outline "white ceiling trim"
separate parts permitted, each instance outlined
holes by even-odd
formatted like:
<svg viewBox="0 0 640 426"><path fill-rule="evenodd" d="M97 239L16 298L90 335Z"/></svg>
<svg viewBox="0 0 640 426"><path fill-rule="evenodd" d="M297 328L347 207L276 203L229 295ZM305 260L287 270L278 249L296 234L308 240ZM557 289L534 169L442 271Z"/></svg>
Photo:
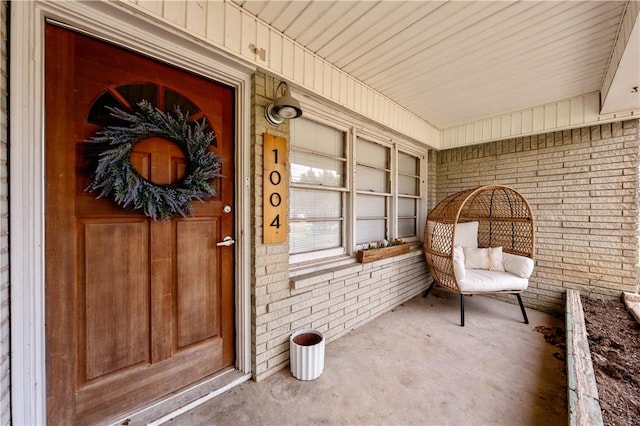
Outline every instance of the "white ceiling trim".
<svg viewBox="0 0 640 426"><path fill-rule="evenodd" d="M116 3L119 7L126 8L181 31L190 36L195 37L198 43L213 46L277 78L286 80L294 90L298 88L349 110L427 146L439 147L440 130L395 101L340 69L283 33L274 26L284 29L292 27L290 21L308 6L306 2L291 2L282 10L280 1L264 5L260 2L250 3L260 11L276 17L272 25L268 24L230 0L222 2L197 2L185 0L160 0L154 3L142 0L135 2L121 0Z"/></svg>
<svg viewBox="0 0 640 426"><path fill-rule="evenodd" d="M445 149L478 144L518 137L561 131L619 121L639 118L638 111L631 110L606 114L600 114L600 91L510 113L491 117L450 127L442 130L441 144L440 149Z"/></svg>
<svg viewBox="0 0 640 426"><path fill-rule="evenodd" d="M603 97L601 113L610 113L621 110L631 110L640 111L640 18L640 2L628 2L620 27L616 43L610 59L608 69L601 90Z"/></svg>
<svg viewBox="0 0 640 426"><path fill-rule="evenodd" d="M639 2L395 2L251 1L197 2L184 0L134 1L121 0L113 4L172 29L175 33L243 64L289 82L292 87L349 110L431 148L440 149L541 132L557 131L579 126L639 117L640 106L612 108L610 113L600 115L598 91L612 74L609 94L615 94L613 82L635 72L639 62L627 59L638 33L628 29L627 15L637 17ZM430 123L439 121L452 123L439 128ZM539 31L542 24L547 25L548 31ZM342 70L332 60L345 66ZM326 59L317 52L326 52Z"/></svg>
<svg viewBox="0 0 640 426"><path fill-rule="evenodd" d="M603 89L603 82L617 78L628 87L630 75L636 75L640 60L627 59L629 51L638 51L632 41L639 37L629 30L629 15L637 16L639 1L571 1L559 2L485 1L481 2L427 1L329 2L317 0L294 1L272 0L249 1L233 0L241 8L271 26L319 60L344 72L360 84L393 100L417 116L441 129L441 135L460 133L450 129L484 128L470 137L465 129L464 144L480 143L488 138L529 134L528 128L516 129L519 116L546 111L544 124L538 126L541 131L563 130L581 124L585 125L638 117L640 110L639 102L621 104L619 91L611 91L613 102L603 98L611 108L600 111L599 97L594 111L594 94ZM585 117L575 109L578 104L587 105ZM490 127L485 123L511 123Z"/></svg>

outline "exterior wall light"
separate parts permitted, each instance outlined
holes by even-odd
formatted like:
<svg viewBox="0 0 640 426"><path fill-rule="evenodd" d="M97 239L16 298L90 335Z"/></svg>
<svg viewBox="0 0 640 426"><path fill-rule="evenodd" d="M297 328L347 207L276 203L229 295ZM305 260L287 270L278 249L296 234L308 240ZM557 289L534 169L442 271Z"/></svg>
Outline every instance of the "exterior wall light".
<svg viewBox="0 0 640 426"><path fill-rule="evenodd" d="M294 119L302 115L302 110L298 101L292 97L290 91L286 82L282 81L277 87L275 94L279 92L281 87L284 85L284 90L282 96L276 98L274 102L265 107L265 117L270 123L277 126L283 123L284 119Z"/></svg>

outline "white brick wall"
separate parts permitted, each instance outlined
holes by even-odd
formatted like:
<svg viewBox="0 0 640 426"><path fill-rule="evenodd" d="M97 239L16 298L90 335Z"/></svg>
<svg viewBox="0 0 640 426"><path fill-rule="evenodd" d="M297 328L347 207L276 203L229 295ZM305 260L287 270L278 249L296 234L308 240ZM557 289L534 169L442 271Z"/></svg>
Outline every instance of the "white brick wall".
<svg viewBox="0 0 640 426"><path fill-rule="evenodd" d="M567 289L575 289L585 294L606 297L618 297L622 291L638 292L638 187L640 128L638 119L622 122L501 141L480 145L437 152L436 191L436 202L459 190L486 184L506 184L521 192L531 204L536 222L536 266L529 289L522 295L526 305L542 310L559 312L563 310L563 297Z"/></svg>
<svg viewBox="0 0 640 426"><path fill-rule="evenodd" d="M327 341L333 340L407 300L424 290L427 284L427 268L422 252L417 250L404 255L365 264L356 263L290 278L288 244L262 245L262 136L265 131L288 139L288 121L278 127L271 127L263 116L264 107L270 102L273 95L273 79L257 72L253 78L253 143L252 166L254 170L252 207L253 205L255 221L252 225L254 232L252 303L252 366L255 379L260 380L287 366L289 359L289 336L297 329L311 327L323 332Z"/></svg>
<svg viewBox="0 0 640 426"><path fill-rule="evenodd" d="M8 31L7 27L8 5L7 1L0 1L0 425L11 425L10 398L10 375L9 292L8 228L8 180L7 153L8 129L7 125L8 119L8 95L7 78L8 74L7 53Z"/></svg>

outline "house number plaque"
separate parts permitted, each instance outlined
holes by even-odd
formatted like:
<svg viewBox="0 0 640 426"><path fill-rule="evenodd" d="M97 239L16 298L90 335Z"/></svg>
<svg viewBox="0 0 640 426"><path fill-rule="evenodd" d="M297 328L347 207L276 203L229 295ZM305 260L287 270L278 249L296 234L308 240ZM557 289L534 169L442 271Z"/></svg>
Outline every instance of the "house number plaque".
<svg viewBox="0 0 640 426"><path fill-rule="evenodd" d="M265 133L263 138L263 244L283 243L287 241L288 221L287 178L287 162L286 139Z"/></svg>

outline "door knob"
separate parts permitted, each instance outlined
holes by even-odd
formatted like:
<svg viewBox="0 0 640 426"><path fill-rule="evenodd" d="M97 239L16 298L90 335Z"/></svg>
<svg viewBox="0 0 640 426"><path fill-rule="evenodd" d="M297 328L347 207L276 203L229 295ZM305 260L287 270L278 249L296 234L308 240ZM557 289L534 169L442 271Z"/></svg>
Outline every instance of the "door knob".
<svg viewBox="0 0 640 426"><path fill-rule="evenodd" d="M235 240L230 236L226 236L224 239L216 244L218 246L230 246L234 244L235 242Z"/></svg>

